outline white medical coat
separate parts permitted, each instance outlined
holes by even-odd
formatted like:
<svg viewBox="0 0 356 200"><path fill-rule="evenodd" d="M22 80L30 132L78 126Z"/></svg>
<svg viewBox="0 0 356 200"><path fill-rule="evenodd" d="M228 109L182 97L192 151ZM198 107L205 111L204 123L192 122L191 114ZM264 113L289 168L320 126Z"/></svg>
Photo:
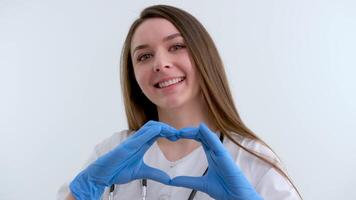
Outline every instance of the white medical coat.
<svg viewBox="0 0 356 200"><path fill-rule="evenodd" d="M284 177L268 164L260 160L242 149L225 137L223 143L239 167L258 193L262 196L264 200L298 200L300 199L295 190L285 177ZM167 160L155 142L147 152L144 157L145 163L151 166L165 171L171 178L182 175L189 176L202 176L208 165L204 150L201 146L186 156L175 162ZM191 189L165 185L148 179L147 192L147 200L181 200L188 199ZM116 147L130 135L129 131L125 130L114 134L96 146L92 154L85 167L102 155ZM115 186L114 197L115 200L137 200L142 199L141 194L141 180L136 180L129 183ZM279 161L273 152L264 145L250 139L236 136L236 140L245 147L254 151L272 158ZM59 190L57 196L57 200L64 200L69 192L68 184L64 184ZM198 191L194 199L197 200L211 200L212 198L207 194ZM108 187L101 198L104 200L108 199Z"/></svg>

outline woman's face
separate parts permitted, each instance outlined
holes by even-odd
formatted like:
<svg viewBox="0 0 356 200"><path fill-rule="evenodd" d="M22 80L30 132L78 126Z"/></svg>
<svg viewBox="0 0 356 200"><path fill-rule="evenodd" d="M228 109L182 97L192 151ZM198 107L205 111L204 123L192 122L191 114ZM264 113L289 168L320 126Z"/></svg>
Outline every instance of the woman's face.
<svg viewBox="0 0 356 200"><path fill-rule="evenodd" d="M199 90L199 86L196 68L193 63L188 50L185 45L185 41L173 24L171 24L168 20L160 18L152 18L144 21L136 30L133 36L131 44L131 56L133 64L135 77L142 91L148 99L160 108L177 108L191 101L198 100Z"/></svg>

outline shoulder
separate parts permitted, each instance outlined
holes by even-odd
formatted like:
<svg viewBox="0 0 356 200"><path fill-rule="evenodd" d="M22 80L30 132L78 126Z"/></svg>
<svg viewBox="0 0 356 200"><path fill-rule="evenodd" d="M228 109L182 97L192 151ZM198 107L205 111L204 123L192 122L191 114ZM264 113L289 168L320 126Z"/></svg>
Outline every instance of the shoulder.
<svg viewBox="0 0 356 200"><path fill-rule="evenodd" d="M236 163L241 169L253 185L257 185L261 179L269 170L273 168L270 164L264 161L235 144L231 139L227 139L224 142L225 147L226 147L232 156ZM234 133L231 133L233 139L245 148L270 161L271 161L282 169L283 169L283 165L277 155L266 145L262 142L252 139L244 137Z"/></svg>
<svg viewBox="0 0 356 200"><path fill-rule="evenodd" d="M241 144L248 149L259 155L264 157L276 164L281 164L281 161L276 153L269 147L261 141L260 141L253 139L248 138L244 138Z"/></svg>
<svg viewBox="0 0 356 200"><path fill-rule="evenodd" d="M231 141L232 140L227 139L224 144L231 154L236 163L239 167L246 177L255 188L258 193L266 199L273 200L278 199L295 200L300 199L296 191L287 178L280 173L270 164L260 159L254 155L246 151ZM279 158L267 145L262 142L252 139L243 137L237 134L233 134L233 138L241 145L247 149L265 158L266 158L277 166L287 174L283 164Z"/></svg>
<svg viewBox="0 0 356 200"><path fill-rule="evenodd" d="M254 139L244 137L238 134L234 133L231 132L231 134L232 138L242 146L247 149L277 164L281 164L281 161L277 155L271 148L261 141ZM246 151L241 147L234 143L235 142L228 138L227 137L225 141L224 139L224 144L230 152L231 153L237 157L243 156L247 156L251 159L261 160L254 155Z"/></svg>

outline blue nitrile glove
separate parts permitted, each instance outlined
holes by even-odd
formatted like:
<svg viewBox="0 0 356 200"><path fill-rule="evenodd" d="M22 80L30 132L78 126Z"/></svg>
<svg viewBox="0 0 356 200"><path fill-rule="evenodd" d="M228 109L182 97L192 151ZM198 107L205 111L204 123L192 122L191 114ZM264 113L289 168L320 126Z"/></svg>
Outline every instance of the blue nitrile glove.
<svg viewBox="0 0 356 200"><path fill-rule="evenodd" d="M172 140L177 140L176 133L177 135L177 130L164 123L153 121L149 121L135 133L122 143L106 154L100 157L81 172L80 172L70 184L70 189L73 196L78 200L93 200L100 199L106 186L110 186L113 184L124 184L136 179L151 179L165 184L169 184L170 178L165 172L148 166L144 163L143 158L145 153L154 142L160 137L166 137Z"/></svg>
<svg viewBox="0 0 356 200"><path fill-rule="evenodd" d="M215 133L211 132L205 124L201 124L198 128L184 128L179 131L180 138L189 138L201 142L207 158L208 164L208 170L206 174L200 177L178 176L171 180L170 185L184 187L194 189L206 193L213 198L219 200L260 200L262 199L249 182L236 164Z"/></svg>

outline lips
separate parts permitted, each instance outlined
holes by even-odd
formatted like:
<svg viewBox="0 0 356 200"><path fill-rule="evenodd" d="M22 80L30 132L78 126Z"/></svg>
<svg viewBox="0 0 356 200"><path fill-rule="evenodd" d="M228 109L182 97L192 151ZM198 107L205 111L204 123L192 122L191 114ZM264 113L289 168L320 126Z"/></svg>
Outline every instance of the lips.
<svg viewBox="0 0 356 200"><path fill-rule="evenodd" d="M160 89L165 88L170 86L181 82L185 80L185 77L183 76L179 77L174 77L162 79L158 82L155 84L154 85L155 88L159 88Z"/></svg>

